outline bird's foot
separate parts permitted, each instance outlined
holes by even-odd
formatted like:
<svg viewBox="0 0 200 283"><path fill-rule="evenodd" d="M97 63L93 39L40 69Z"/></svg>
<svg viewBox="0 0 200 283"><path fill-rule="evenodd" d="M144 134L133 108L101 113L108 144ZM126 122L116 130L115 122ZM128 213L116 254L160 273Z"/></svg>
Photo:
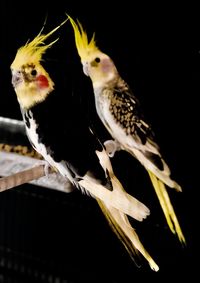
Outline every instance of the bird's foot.
<svg viewBox="0 0 200 283"><path fill-rule="evenodd" d="M53 173L52 172L52 168L48 162L44 162L44 172L46 177L49 178L49 174Z"/></svg>
<svg viewBox="0 0 200 283"><path fill-rule="evenodd" d="M42 161L36 162L35 166L43 165L44 167L44 171L45 177L49 178L49 176L53 171L53 170L49 163L45 160L40 160Z"/></svg>
<svg viewBox="0 0 200 283"><path fill-rule="evenodd" d="M108 140L104 142L104 145L106 149L106 151L109 156L110 157L114 157L116 151L119 151L121 149L120 145L117 141L113 140Z"/></svg>

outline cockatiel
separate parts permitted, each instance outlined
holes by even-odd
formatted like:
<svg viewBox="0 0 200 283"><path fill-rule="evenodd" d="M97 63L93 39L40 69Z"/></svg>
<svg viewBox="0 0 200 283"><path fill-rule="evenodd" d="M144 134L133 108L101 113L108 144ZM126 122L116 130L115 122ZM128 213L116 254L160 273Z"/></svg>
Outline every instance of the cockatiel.
<svg viewBox="0 0 200 283"><path fill-rule="evenodd" d="M133 258L138 251L145 257L152 269L156 271L159 269L157 265L143 246L136 233L129 222L127 214L140 222L150 214L149 209L142 203L127 193L126 193L121 184L114 174L109 157L101 143L86 121L84 110L74 102L74 96L69 93L69 90L53 82L48 73L41 64L42 56L57 40L45 45L45 42L63 23L45 35L40 32L34 39L18 49L16 56L11 65L12 79L12 83L19 103L26 128L27 135L34 149L39 152L50 165L73 183L78 188L89 193L96 199L112 228ZM64 107L59 95L64 92L65 98Z"/></svg>
<svg viewBox="0 0 200 283"><path fill-rule="evenodd" d="M110 57L104 53L100 51L95 42L94 34L89 42L87 35L80 22L75 22L70 16L69 18L74 31L76 47L79 54L85 75L89 76L92 82L95 100L96 110L99 117L114 140L108 141L104 143L110 156L113 156L116 150L125 150L138 159L148 172L162 208L171 232L176 233L181 242L185 244L185 239L176 216L165 186L166 185L179 191L182 191L181 187L173 180L170 177L170 169L162 157L158 146L154 139L154 135L150 126L146 121L142 112L139 102L126 82L121 77L114 63Z"/></svg>

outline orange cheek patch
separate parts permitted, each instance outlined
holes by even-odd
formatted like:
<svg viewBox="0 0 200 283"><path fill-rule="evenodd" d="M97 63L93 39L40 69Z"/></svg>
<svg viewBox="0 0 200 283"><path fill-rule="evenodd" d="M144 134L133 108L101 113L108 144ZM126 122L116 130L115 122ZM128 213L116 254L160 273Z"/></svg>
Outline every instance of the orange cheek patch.
<svg viewBox="0 0 200 283"><path fill-rule="evenodd" d="M36 79L37 82L39 87L42 88L47 88L49 85L49 83L47 79L44 75L39 75Z"/></svg>

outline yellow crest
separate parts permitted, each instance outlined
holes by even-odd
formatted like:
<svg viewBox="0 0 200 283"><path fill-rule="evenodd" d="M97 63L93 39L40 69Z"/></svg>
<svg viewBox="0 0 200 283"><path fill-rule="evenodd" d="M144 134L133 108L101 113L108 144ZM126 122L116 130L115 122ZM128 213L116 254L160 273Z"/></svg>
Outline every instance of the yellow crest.
<svg viewBox="0 0 200 283"><path fill-rule="evenodd" d="M94 52L99 50L96 45L95 40L95 35L94 33L90 41L88 41L88 39L87 35L82 26L79 20L77 25L74 20L69 16L68 16L73 28L75 37L75 41L78 53L82 61L86 60L89 55Z"/></svg>
<svg viewBox="0 0 200 283"><path fill-rule="evenodd" d="M25 45L18 49L16 56L11 66L12 69L16 69L30 61L34 63L39 63L41 60L42 56L46 51L49 48L58 40L58 38L50 43L46 45L45 44L45 40L60 28L68 19L68 18L62 22L62 23L47 34L41 34L41 31L42 33L44 27L43 27L38 35L31 41L26 43Z"/></svg>

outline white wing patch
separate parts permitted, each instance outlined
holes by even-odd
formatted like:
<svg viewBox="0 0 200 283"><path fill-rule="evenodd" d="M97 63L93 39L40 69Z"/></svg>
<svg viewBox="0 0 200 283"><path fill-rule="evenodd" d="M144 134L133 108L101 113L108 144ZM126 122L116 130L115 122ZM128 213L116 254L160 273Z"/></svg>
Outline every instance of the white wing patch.
<svg viewBox="0 0 200 283"><path fill-rule="evenodd" d="M37 133L37 125L33 117L31 111L29 116L31 116L31 118L29 118L30 127L27 127L26 125L26 129L27 135L32 144L37 152L39 152L48 163L53 167L57 169L60 173L62 175L67 178L73 183L74 183L74 179L73 179L69 170L68 170L66 165L64 161L59 162L55 162L55 161L52 157L47 151L47 149L45 145L43 143L39 142L39 137Z"/></svg>

